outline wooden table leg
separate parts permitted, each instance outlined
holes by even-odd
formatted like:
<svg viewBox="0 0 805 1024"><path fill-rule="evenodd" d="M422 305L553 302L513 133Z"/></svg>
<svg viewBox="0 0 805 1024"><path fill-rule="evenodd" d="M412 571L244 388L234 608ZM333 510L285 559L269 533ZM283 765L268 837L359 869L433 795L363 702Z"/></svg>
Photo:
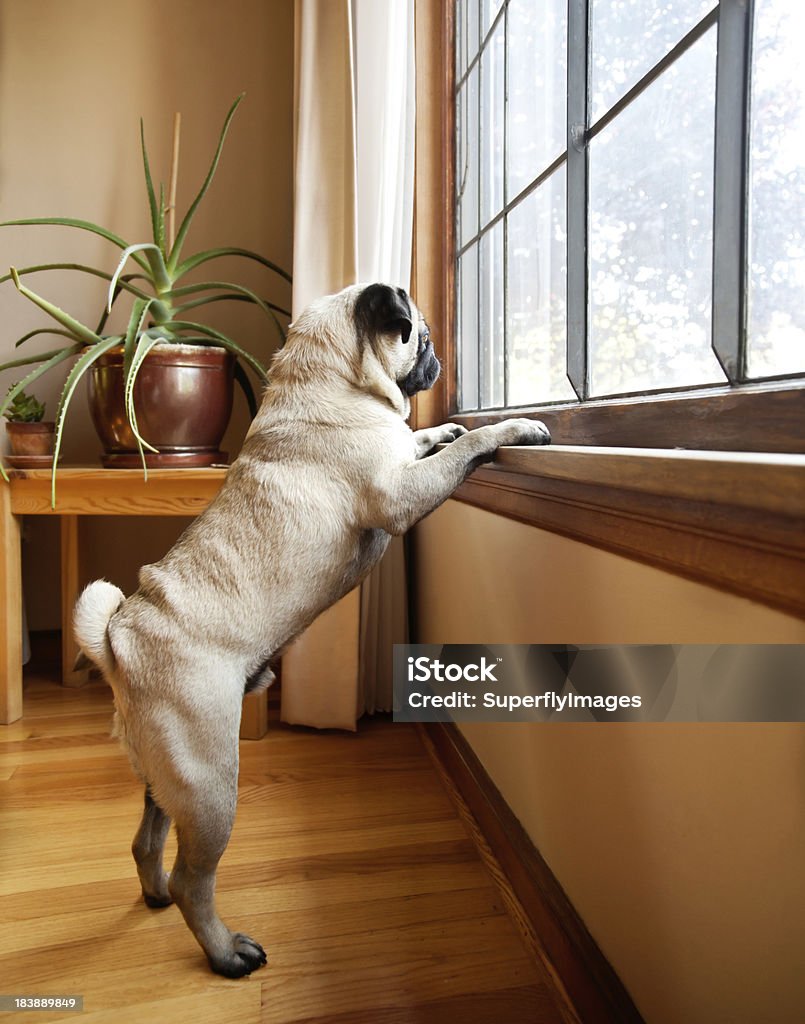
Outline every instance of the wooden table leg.
<svg viewBox="0 0 805 1024"><path fill-rule="evenodd" d="M85 669L74 672L73 667L79 651L73 635L72 620L73 610L79 594L79 566L78 515L64 515L60 517L61 535L61 590L62 652L62 685L76 687L83 685L89 679L89 672Z"/></svg>
<svg viewBox="0 0 805 1024"><path fill-rule="evenodd" d="M22 596L20 525L18 518L11 512L9 485L0 479L0 723L8 724L22 717Z"/></svg>
<svg viewBox="0 0 805 1024"><path fill-rule="evenodd" d="M242 714L239 734L241 739L261 739L268 732L268 689L261 689L245 695L243 699Z"/></svg>

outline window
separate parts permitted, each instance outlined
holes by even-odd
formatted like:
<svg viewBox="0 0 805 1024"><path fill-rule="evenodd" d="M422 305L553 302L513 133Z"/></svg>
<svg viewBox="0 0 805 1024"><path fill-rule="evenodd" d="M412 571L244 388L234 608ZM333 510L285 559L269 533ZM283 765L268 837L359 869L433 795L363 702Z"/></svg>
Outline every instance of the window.
<svg viewBox="0 0 805 1024"><path fill-rule="evenodd" d="M414 423L421 428L450 419L471 428L515 415L539 416L551 429L554 445L534 450L502 447L491 464L477 468L452 496L461 502L805 616L805 278L802 235L805 87L794 52L805 27L797 0L416 0L418 77L415 294L435 330L445 370L435 388L417 397ZM589 580L594 594L606 581Z"/></svg>
<svg viewBox="0 0 805 1024"><path fill-rule="evenodd" d="M799 66L798 40L805 38L805 7L800 0L672 0L656 5L638 0L457 0L455 7L455 316L457 331L455 411L468 414L513 408L599 408L603 400L672 393L689 396L780 392L781 382L805 375L805 81Z"/></svg>

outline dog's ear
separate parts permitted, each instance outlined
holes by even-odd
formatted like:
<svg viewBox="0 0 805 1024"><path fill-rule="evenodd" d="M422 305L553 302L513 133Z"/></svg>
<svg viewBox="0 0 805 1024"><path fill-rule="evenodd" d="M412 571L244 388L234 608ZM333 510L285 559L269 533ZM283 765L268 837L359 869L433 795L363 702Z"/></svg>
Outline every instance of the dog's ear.
<svg viewBox="0 0 805 1024"><path fill-rule="evenodd" d="M366 287L361 293L356 302L354 312L356 323L360 331L374 335L400 332L404 344L408 343L413 326L410 302L404 289L382 284L373 284Z"/></svg>

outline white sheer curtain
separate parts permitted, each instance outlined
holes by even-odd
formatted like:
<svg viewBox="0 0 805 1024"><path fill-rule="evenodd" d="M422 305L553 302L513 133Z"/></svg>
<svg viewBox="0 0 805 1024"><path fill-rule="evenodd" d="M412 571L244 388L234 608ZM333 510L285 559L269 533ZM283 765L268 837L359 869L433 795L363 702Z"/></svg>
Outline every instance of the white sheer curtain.
<svg viewBox="0 0 805 1024"><path fill-rule="evenodd" d="M415 106L414 0L296 0L296 51L294 273L293 315L297 315L312 299L358 281L385 281L409 288L413 216ZM291 723L352 729L361 713L391 708L391 646L406 639L407 623L403 542L395 541L383 562L363 585L319 618L283 658L282 719Z"/></svg>

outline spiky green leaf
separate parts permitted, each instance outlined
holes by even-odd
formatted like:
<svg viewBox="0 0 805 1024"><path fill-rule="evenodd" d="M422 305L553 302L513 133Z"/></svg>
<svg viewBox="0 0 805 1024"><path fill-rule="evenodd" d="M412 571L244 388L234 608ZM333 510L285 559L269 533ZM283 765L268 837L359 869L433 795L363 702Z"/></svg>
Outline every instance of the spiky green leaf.
<svg viewBox="0 0 805 1024"><path fill-rule="evenodd" d="M66 350L62 348L48 351L44 353L39 353L22 357L18 359L7 361L0 365L0 372L20 366L30 365L44 361L48 361L52 357ZM72 348L79 344L82 348L84 343L79 343L74 340L74 345L68 347ZM66 337L73 337L67 333Z"/></svg>
<svg viewBox="0 0 805 1024"><path fill-rule="evenodd" d="M129 258L141 251L145 252L151 272L149 279L157 292L162 293L168 291L171 285L164 259L158 246L153 243L138 243L127 247L122 254L117 267L111 278L107 298L107 313L111 310L115 290L122 271Z"/></svg>
<svg viewBox="0 0 805 1024"><path fill-rule="evenodd" d="M146 250L146 255L151 271L154 287L158 297L161 297L172 289L174 280L167 266L162 253L157 246L154 246Z"/></svg>
<svg viewBox="0 0 805 1024"><path fill-rule="evenodd" d="M288 282L292 284L292 278L290 274L278 265L254 251L238 247L220 247L200 252L193 255L176 267L173 276L174 281L178 281L187 272L210 260L226 256L237 256L250 259L257 262L276 273Z"/></svg>
<svg viewBox="0 0 805 1024"><path fill-rule="evenodd" d="M173 331L194 331L215 341L249 366L263 382L267 379L267 371L257 359L238 345L235 341L223 333L208 326L188 321L171 321L163 326Z"/></svg>
<svg viewBox="0 0 805 1024"><path fill-rule="evenodd" d="M112 276L108 272L82 264L72 263L51 263L19 268L15 271L19 277L38 272L56 270L75 270L92 275L110 282ZM133 274L121 276L118 287L140 297L147 297L146 293L129 283L133 280L151 280L142 275ZM0 277L0 284L12 279L12 273Z"/></svg>
<svg viewBox="0 0 805 1024"><path fill-rule="evenodd" d="M132 363L136 347L143 328L144 322L151 305L154 300L150 298L146 300L137 300L133 303L124 343L124 361L123 366L124 380L127 379Z"/></svg>
<svg viewBox="0 0 805 1024"><path fill-rule="evenodd" d="M193 301L176 308L177 314L189 309L209 303L223 301L252 302L248 297L240 294L224 293L216 293ZM261 301L270 309L290 319L291 313L283 307L264 297ZM176 290L171 294L176 295Z"/></svg>
<svg viewBox="0 0 805 1024"><path fill-rule="evenodd" d="M242 295L262 306L268 307L286 316L291 317L290 311L268 299L261 298L253 291L239 284L227 281L206 281L187 285L173 289L170 298L180 298L185 296L207 291L224 291L228 290L238 293L238 298ZM236 297L234 296L215 296L219 298Z"/></svg>
<svg viewBox="0 0 805 1024"><path fill-rule="evenodd" d="M72 339L73 335L68 331L57 328L53 328L48 327L34 330L29 332L18 340L15 344L15 348L18 348L33 337L44 334L49 335L55 335L67 337ZM42 358L41 354L31 358L31 361ZM6 364L0 367L0 371L5 368Z"/></svg>
<svg viewBox="0 0 805 1024"><path fill-rule="evenodd" d="M153 240L155 244L159 245L159 215L155 193L150 168L144 132L144 123L141 117L140 122L141 146L145 179L148 198L152 229Z"/></svg>
<svg viewBox="0 0 805 1024"><path fill-rule="evenodd" d="M82 346L77 343L71 346L41 354L36 359L40 361L40 365L11 387L0 404L0 417L4 414L8 405L18 394L44 374L64 360L81 351ZM25 365L23 362L8 364L4 364L3 369L7 369L14 365Z"/></svg>
<svg viewBox="0 0 805 1024"><path fill-rule="evenodd" d="M234 368L234 377L243 392L246 399L250 417L252 420L256 416L257 410L257 403L254 390L244 368L238 360Z"/></svg>
<svg viewBox="0 0 805 1024"><path fill-rule="evenodd" d="M127 419L138 445L138 449L140 454L145 478L147 479L147 464L145 458L144 447L157 455L159 450L143 439L139 431L134 403L134 387L137 376L145 358L153 347L165 339L145 335L140 338L133 356L131 364L124 376L124 402Z"/></svg>
<svg viewBox="0 0 805 1024"><path fill-rule="evenodd" d="M210 302L228 299L240 299L256 304L271 320L280 335L281 343L285 342L285 334L279 321L273 311L270 304L266 302L250 289L234 283L217 281L186 286L172 291L170 297L174 299L186 295L217 289L228 294L221 294L203 297L177 308L175 314L180 315L187 310Z"/></svg>
<svg viewBox="0 0 805 1024"><path fill-rule="evenodd" d="M66 414L76 387L80 379L95 361L112 348L120 343L120 337L112 337L103 339L98 339L98 343L83 352L70 370L60 397L57 411L55 436L53 470L51 476L51 507L55 508L56 500L56 468L60 452Z"/></svg>
<svg viewBox="0 0 805 1024"><path fill-rule="evenodd" d="M22 284L16 269L11 267L11 276L19 292L41 308L71 333L73 337L87 345L98 345L102 340L100 336L75 319L67 313L38 295Z"/></svg>
<svg viewBox="0 0 805 1024"><path fill-rule="evenodd" d="M233 103L225 118L213 159L206 177L199 192L191 204L178 230L168 263L169 269L173 274L178 263L184 241L196 211L211 183L216 171L227 132L233 116L244 95L242 93Z"/></svg>
<svg viewBox="0 0 805 1024"><path fill-rule="evenodd" d="M127 283L134 279L145 279L142 275L132 274L130 275L124 275L120 277L112 297L111 305L112 307L123 289L130 290L125 288ZM104 307L99 320L98 324L95 329L95 333L102 334L109 316L111 312L111 308ZM134 292L140 299L147 300L150 296L138 289Z"/></svg>
<svg viewBox="0 0 805 1024"><path fill-rule="evenodd" d="M96 234L115 244L122 249L127 247L128 243L119 236L92 222L73 218L27 218L0 222L0 227L11 226L32 226L41 225L73 227ZM147 270L146 262L139 257L135 257L135 262Z"/></svg>
<svg viewBox="0 0 805 1024"><path fill-rule="evenodd" d="M164 260L167 260L167 250L165 221L166 207L164 189L164 184L160 182L160 191L156 237L156 241Z"/></svg>
<svg viewBox="0 0 805 1024"><path fill-rule="evenodd" d="M231 301L250 302L251 300L244 296L235 294L217 294L187 303L175 308L174 315L179 316L185 315L191 310L200 306L210 303L222 301ZM271 304L266 303L269 307L269 315L280 339L280 348L284 345L286 338L286 332L278 318L271 311Z"/></svg>

